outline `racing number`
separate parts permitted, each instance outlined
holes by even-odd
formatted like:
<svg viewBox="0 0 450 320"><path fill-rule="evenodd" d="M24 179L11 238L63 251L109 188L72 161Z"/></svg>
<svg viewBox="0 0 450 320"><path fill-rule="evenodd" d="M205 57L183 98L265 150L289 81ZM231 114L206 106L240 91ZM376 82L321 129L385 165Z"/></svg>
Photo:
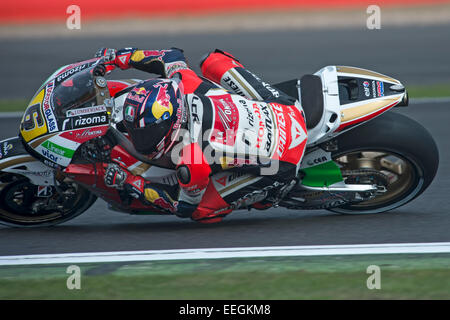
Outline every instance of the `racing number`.
<svg viewBox="0 0 450 320"><path fill-rule="evenodd" d="M25 115L23 123L23 130L28 131L32 130L36 128L36 126L39 128L43 127L45 123L44 122L42 115L40 111L40 104L36 104L30 107L29 107Z"/></svg>

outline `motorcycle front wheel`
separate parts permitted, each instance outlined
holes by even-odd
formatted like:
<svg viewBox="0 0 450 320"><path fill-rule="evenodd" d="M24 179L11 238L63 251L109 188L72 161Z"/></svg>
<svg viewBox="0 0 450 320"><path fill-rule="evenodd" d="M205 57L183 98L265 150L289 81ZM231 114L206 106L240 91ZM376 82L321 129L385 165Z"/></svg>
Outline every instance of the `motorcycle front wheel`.
<svg viewBox="0 0 450 320"><path fill-rule="evenodd" d="M346 214L369 214L385 212L399 207L411 201L424 192L434 179L438 168L439 160L439 153L435 141L427 130L417 122L401 114L394 112L388 112L368 122L337 137L338 143L338 150L332 153L333 160L340 166L343 176L347 183L372 183L377 182L384 188L383 192L379 192L375 197L369 200L348 204L328 209L331 211Z"/></svg>
<svg viewBox="0 0 450 320"><path fill-rule="evenodd" d="M52 226L72 219L84 212L96 201L97 197L85 189L73 183L65 184L58 188L52 187L43 188L32 184L28 179L23 176L0 172L0 224L15 227L41 227Z"/></svg>

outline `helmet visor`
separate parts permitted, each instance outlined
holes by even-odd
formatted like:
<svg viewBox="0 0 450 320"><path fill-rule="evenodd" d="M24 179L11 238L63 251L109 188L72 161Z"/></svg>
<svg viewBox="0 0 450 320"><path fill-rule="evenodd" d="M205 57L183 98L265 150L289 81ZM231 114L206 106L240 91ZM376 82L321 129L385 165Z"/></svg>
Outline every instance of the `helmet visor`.
<svg viewBox="0 0 450 320"><path fill-rule="evenodd" d="M170 130L171 126L171 122L166 120L161 123L157 128L151 126L142 128L130 128L130 125L125 121L128 130L127 130L135 147L136 150L140 153L147 155L151 154L156 151L156 147L160 144Z"/></svg>

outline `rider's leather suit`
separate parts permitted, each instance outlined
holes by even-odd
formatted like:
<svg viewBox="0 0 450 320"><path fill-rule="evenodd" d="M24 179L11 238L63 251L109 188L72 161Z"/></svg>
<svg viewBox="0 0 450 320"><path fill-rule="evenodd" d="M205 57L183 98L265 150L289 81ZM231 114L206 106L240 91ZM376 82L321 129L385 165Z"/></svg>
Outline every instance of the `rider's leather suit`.
<svg viewBox="0 0 450 320"><path fill-rule="evenodd" d="M126 48L117 51L115 64L122 69L134 68L148 72L158 74L165 78L179 77L184 87L188 110L187 128L191 134L190 148L185 154L196 151L203 153L202 162L190 169L194 177L198 170L200 176L188 183L173 187L152 183L129 173L126 183L142 196L140 200L163 208L182 217L190 217L195 220L207 223L219 221L234 209L252 207L261 209L275 204L293 187L306 144L307 138L304 114L299 102L271 86L243 67L239 61L228 53L218 50L208 54L201 62L201 70L204 77L200 77L189 68L182 50L174 48L167 50L141 50L134 48ZM214 156L215 162L207 161L205 154Z"/></svg>

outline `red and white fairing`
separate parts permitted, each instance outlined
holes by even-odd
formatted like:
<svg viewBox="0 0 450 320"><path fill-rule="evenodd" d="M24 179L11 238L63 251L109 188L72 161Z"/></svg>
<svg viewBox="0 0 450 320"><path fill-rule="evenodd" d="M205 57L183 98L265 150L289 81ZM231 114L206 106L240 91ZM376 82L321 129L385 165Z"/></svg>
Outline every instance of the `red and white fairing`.
<svg viewBox="0 0 450 320"><path fill-rule="evenodd" d="M209 95L214 108L213 127L208 137L208 141L216 151L221 151L225 154L231 154L255 156L283 160L297 165L300 161L305 149L307 138L305 122L298 106L287 106L276 103L269 103L250 100L234 94Z"/></svg>

